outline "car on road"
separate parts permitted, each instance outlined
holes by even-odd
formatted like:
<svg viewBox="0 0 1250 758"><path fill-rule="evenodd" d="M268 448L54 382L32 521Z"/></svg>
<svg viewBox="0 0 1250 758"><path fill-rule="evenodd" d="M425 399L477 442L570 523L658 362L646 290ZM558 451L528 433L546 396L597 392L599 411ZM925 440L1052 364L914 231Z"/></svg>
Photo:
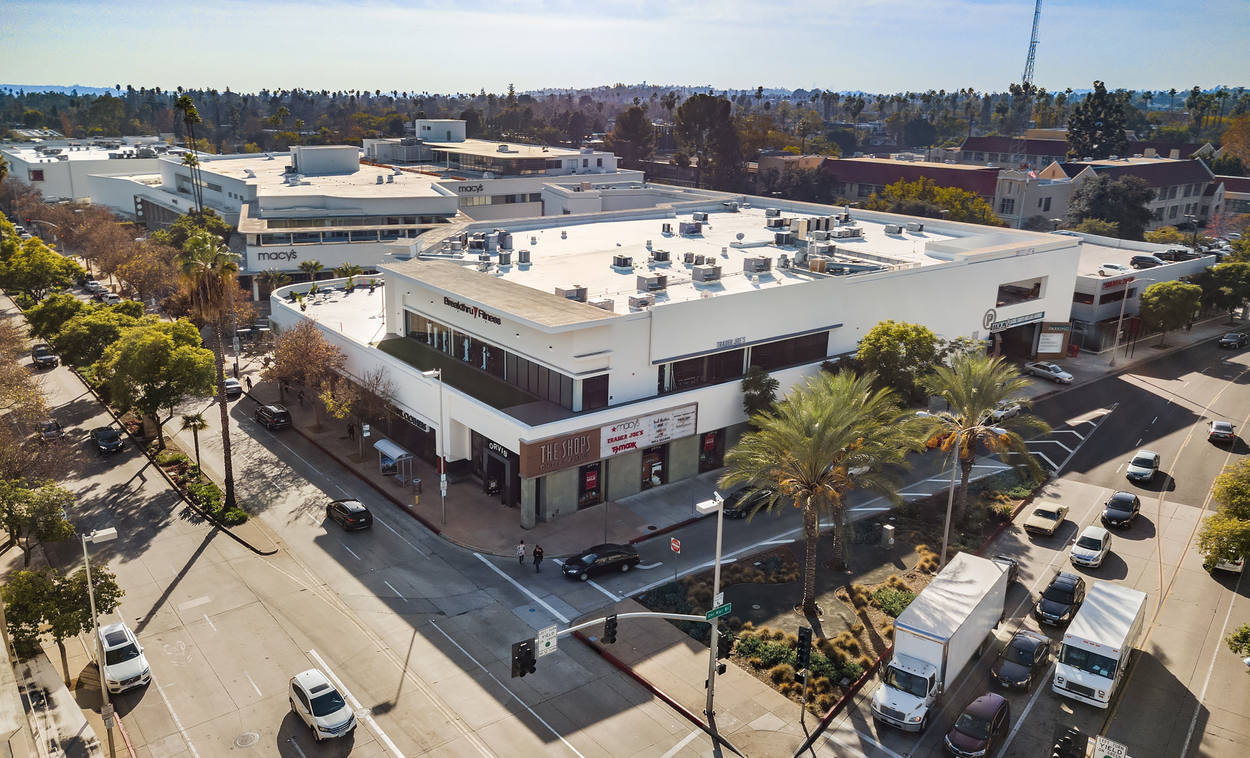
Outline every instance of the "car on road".
<svg viewBox="0 0 1250 758"><path fill-rule="evenodd" d="M46 420L38 423L38 433L40 441L45 442L51 442L63 439L65 436L65 432L62 426L54 420Z"/></svg>
<svg viewBox="0 0 1250 758"><path fill-rule="evenodd" d="M32 361L34 366L41 369L46 368L54 368L58 366L60 362L59 356L54 353L49 345L45 343L38 343L32 347Z"/></svg>
<svg viewBox="0 0 1250 758"><path fill-rule="evenodd" d="M1165 265L1165 261L1153 255L1134 255L1130 261L1130 266L1134 269L1145 269Z"/></svg>
<svg viewBox="0 0 1250 758"><path fill-rule="evenodd" d="M1218 347L1234 349L1245 347L1250 340L1250 336L1245 333L1237 332L1230 332L1221 336L1218 342Z"/></svg>
<svg viewBox="0 0 1250 758"><path fill-rule="evenodd" d="M1104 263L1099 266L1098 273L1101 276L1118 276L1126 274L1131 274L1133 270L1130 266L1121 264L1109 263Z"/></svg>
<svg viewBox="0 0 1250 758"><path fill-rule="evenodd" d="M284 406L276 404L260 405L254 413L255 420L271 431L287 428L291 426L291 417L289 412Z"/></svg>
<svg viewBox="0 0 1250 758"><path fill-rule="evenodd" d="M1050 642L1045 636L1028 630L1021 630L1016 633L1008 644L1002 651L993 666L991 672L992 677L1002 685L1006 687L1029 689L1034 676L1040 671L1044 670L1049 662L1050 650Z"/></svg>
<svg viewBox="0 0 1250 758"><path fill-rule="evenodd" d="M1235 426L1230 422L1217 420L1213 420L1209 423L1208 440L1212 442L1230 442L1236 440Z"/></svg>
<svg viewBox="0 0 1250 758"><path fill-rule="evenodd" d="M1007 583L1011 584L1017 579L1019 570L1019 564L1017 560L1005 555L997 554L991 560L1003 567L1007 574Z"/></svg>
<svg viewBox="0 0 1250 758"><path fill-rule="evenodd" d="M1147 449L1139 449L1130 460L1126 472L1126 478L1131 481L1149 483L1153 482L1160 466L1160 457L1158 453Z"/></svg>
<svg viewBox="0 0 1250 758"><path fill-rule="evenodd" d="M1004 697L995 693L988 693L978 697L966 706L944 738L945 747L950 754L966 758L981 757L993 754L1006 736L1010 720L1010 705Z"/></svg>
<svg viewBox="0 0 1250 758"><path fill-rule="evenodd" d="M1071 384L1074 378L1073 375L1063 369L1058 365L1052 362L1034 362L1026 365L1025 370L1026 374L1043 378L1062 384Z"/></svg>
<svg viewBox="0 0 1250 758"><path fill-rule="evenodd" d="M333 501L327 505L327 517L341 525L344 529L349 531L367 529L372 526L373 520L371 512L361 503L355 499L341 499Z"/></svg>
<svg viewBox="0 0 1250 758"><path fill-rule="evenodd" d="M106 286L97 280L90 279L85 282L85 288L90 294L95 295L98 293L104 293L108 291Z"/></svg>
<svg viewBox="0 0 1250 758"><path fill-rule="evenodd" d="M772 490L761 488L743 487L731 493L725 500L724 507L724 518L735 519L742 519L747 517L759 506L772 496Z"/></svg>
<svg viewBox="0 0 1250 758"><path fill-rule="evenodd" d="M1139 514L1140 510L1140 500L1137 495L1130 492L1116 491L1105 502L1101 517L1101 522L1108 527L1130 527Z"/></svg>
<svg viewBox="0 0 1250 758"><path fill-rule="evenodd" d="M243 391L243 387L239 380L232 378L228 378L224 380L224 391L227 399L235 399L241 397Z"/></svg>
<svg viewBox="0 0 1250 758"><path fill-rule="evenodd" d="M601 544L589 548L564 562L562 569L563 576L585 581L593 574L608 572L626 572L641 561L636 548L628 544Z"/></svg>
<svg viewBox="0 0 1250 758"><path fill-rule="evenodd" d="M93 428L90 433L90 437L98 452L102 455L110 454L118 452L123 449L123 441L120 432L116 429L110 426Z"/></svg>
<svg viewBox="0 0 1250 758"><path fill-rule="evenodd" d="M1062 571L1058 571L1041 595L1034 609L1034 616L1041 623L1057 625L1066 624L1070 622L1083 602L1086 588L1084 579L1079 575Z"/></svg>
<svg viewBox="0 0 1250 758"><path fill-rule="evenodd" d="M1010 400L1006 400L997 404L987 415L983 423L996 423L1017 416L1022 412L1023 408L1019 402Z"/></svg>
<svg viewBox="0 0 1250 758"><path fill-rule="evenodd" d="M291 678L288 697L291 710L309 727L316 742L349 734L357 725L356 717L343 696L322 672L314 668L300 673Z"/></svg>
<svg viewBox="0 0 1250 758"><path fill-rule="evenodd" d="M99 629L100 640L104 656L104 679L110 693L119 693L132 688L148 684L151 679L151 671L137 638L123 621L103 626Z"/></svg>
<svg viewBox="0 0 1250 758"><path fill-rule="evenodd" d="M1059 504L1044 504L1036 507L1024 522L1023 527L1027 532L1042 534L1052 537L1064 520L1069 510L1067 506Z"/></svg>
<svg viewBox="0 0 1250 758"><path fill-rule="evenodd" d="M100 297L101 304L108 306L121 304L123 302L123 298L119 295L115 293L107 292Z"/></svg>
<svg viewBox="0 0 1250 758"><path fill-rule="evenodd" d="M1111 543L1111 533L1105 528L1091 525L1086 527L1070 549L1070 562L1075 565L1095 568L1101 566L1110 551Z"/></svg>

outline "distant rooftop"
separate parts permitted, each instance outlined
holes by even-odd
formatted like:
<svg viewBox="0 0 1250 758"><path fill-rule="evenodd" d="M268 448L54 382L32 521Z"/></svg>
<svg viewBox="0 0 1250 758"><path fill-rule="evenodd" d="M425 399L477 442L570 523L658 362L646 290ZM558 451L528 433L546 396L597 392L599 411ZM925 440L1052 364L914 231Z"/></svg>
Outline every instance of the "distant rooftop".
<svg viewBox="0 0 1250 758"><path fill-rule="evenodd" d="M10 143L0 144L0 150L28 163L56 161L93 161L115 159L142 158L154 158L172 155L179 155L186 151L162 143L151 145L122 144L118 142L92 143L68 145L41 145L37 143Z"/></svg>
<svg viewBox="0 0 1250 758"><path fill-rule="evenodd" d="M521 158L555 158L576 157L582 154L580 150L572 148L514 143L473 139L468 139L461 142L430 142L426 145L435 151L439 151L488 157Z"/></svg>
<svg viewBox="0 0 1250 758"><path fill-rule="evenodd" d="M307 175L287 173L287 166L291 165L291 156L286 153L217 156L201 155L202 172L254 183L262 193L268 196L299 195L322 193L345 197L374 198L423 197L445 197L446 193L433 188L437 177L359 163L351 172Z"/></svg>

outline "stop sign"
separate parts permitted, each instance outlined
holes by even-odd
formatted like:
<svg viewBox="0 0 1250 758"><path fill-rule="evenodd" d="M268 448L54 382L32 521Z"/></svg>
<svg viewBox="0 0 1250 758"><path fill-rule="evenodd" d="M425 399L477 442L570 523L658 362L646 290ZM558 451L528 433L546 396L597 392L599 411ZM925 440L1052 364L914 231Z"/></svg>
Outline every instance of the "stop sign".
<svg viewBox="0 0 1250 758"><path fill-rule="evenodd" d="M670 546L673 553L680 554L681 550L681 544L679 539L675 538L670 538Z"/></svg>

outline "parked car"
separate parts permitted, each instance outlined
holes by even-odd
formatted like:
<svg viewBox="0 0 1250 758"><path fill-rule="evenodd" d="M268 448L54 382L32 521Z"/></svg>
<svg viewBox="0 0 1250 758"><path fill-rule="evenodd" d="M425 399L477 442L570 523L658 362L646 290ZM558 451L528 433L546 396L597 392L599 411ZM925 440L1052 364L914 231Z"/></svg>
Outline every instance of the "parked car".
<svg viewBox="0 0 1250 758"><path fill-rule="evenodd" d="M758 506L773 494L770 489L743 487L731 493L726 499L723 507L725 518L736 519L743 519L750 515Z"/></svg>
<svg viewBox="0 0 1250 758"><path fill-rule="evenodd" d="M1203 568L1208 571L1219 570L1234 573L1242 573L1245 563L1245 558L1244 556L1232 561L1213 561L1210 559L1204 559Z"/></svg>
<svg viewBox="0 0 1250 758"><path fill-rule="evenodd" d="M371 512L361 503L355 499L341 499L333 501L327 505L327 517L341 525L347 531L367 529L372 526L373 520Z"/></svg>
<svg viewBox="0 0 1250 758"><path fill-rule="evenodd" d="M289 412L284 406L276 404L260 405L254 413L254 419L271 431L287 428L291 426L291 417Z"/></svg>
<svg viewBox="0 0 1250 758"><path fill-rule="evenodd" d="M120 432L116 429L110 426L94 428L90 433L90 437L100 454L110 454L118 452L123 449L123 441Z"/></svg>
<svg viewBox="0 0 1250 758"><path fill-rule="evenodd" d="M224 388L225 396L229 399L235 399L241 397L243 390L243 386L237 379L231 378L224 379Z"/></svg>
<svg viewBox="0 0 1250 758"><path fill-rule="evenodd" d="M1235 427L1231 422L1216 420L1212 420L1209 424L1208 439L1212 442L1230 442L1236 439Z"/></svg>
<svg viewBox="0 0 1250 758"><path fill-rule="evenodd" d="M38 343L32 347L32 362L35 367L40 369L57 367L60 361L59 356L54 353L49 345L45 343Z"/></svg>
<svg viewBox="0 0 1250 758"><path fill-rule="evenodd" d="M1231 332L1223 335L1218 341L1219 347L1235 349L1245 347L1250 340L1250 335L1239 332Z"/></svg>
<svg viewBox="0 0 1250 758"><path fill-rule="evenodd" d="M987 693L975 699L965 708L944 738L945 747L952 755L970 758L991 755L999 747L1006 736L1010 720L1010 705L1004 697L995 693Z"/></svg>
<svg viewBox="0 0 1250 758"><path fill-rule="evenodd" d="M1191 260L1200 257L1200 254L1186 247L1174 248L1156 253L1155 256L1163 261L1172 262Z"/></svg>
<svg viewBox="0 0 1250 758"><path fill-rule="evenodd" d="M90 294L94 295L98 293L103 293L108 291L106 287L102 283L97 280L92 279L88 279L85 284L85 288Z"/></svg>
<svg viewBox="0 0 1250 758"><path fill-rule="evenodd" d="M316 669L310 669L293 676L290 681L289 692L290 708L311 730L315 741L347 735L357 727L356 717L344 698L324 674Z"/></svg>
<svg viewBox="0 0 1250 758"><path fill-rule="evenodd" d="M1132 273L1133 269L1129 266L1121 264L1107 263L1099 265L1098 274L1101 276L1119 276Z"/></svg>
<svg viewBox="0 0 1250 758"><path fill-rule="evenodd" d="M1101 566L1110 551L1111 541L1111 533L1105 528L1091 525L1086 527L1071 548L1069 557L1072 564L1082 566L1094 568Z"/></svg>
<svg viewBox="0 0 1250 758"><path fill-rule="evenodd" d="M65 432L62 426L54 420L47 420L39 423L38 428L39 439L44 442L52 442L64 438Z"/></svg>
<svg viewBox="0 0 1250 758"><path fill-rule="evenodd" d="M100 627L99 634L104 656L104 679L110 693L119 693L132 688L148 684L151 679L151 671L137 638L124 622L118 622Z"/></svg>
<svg viewBox="0 0 1250 758"><path fill-rule="evenodd" d="M1017 632L1000 654L991 671L992 677L1005 687L1016 687L1028 690L1035 674L1044 670L1049 662L1050 643L1046 636L1027 630Z"/></svg>
<svg viewBox="0 0 1250 758"><path fill-rule="evenodd" d="M106 306L117 305L123 302L123 298L117 294L109 292L104 294L101 298L101 302Z"/></svg>
<svg viewBox="0 0 1250 758"><path fill-rule="evenodd" d="M1134 255L1130 261L1130 266L1134 269L1145 269L1165 265L1165 261L1153 255Z"/></svg>
<svg viewBox="0 0 1250 758"><path fill-rule="evenodd" d="M1003 567L1007 574L1007 583L1011 584L1017 579L1019 570L1019 564L1017 560L1005 555L997 554L991 560Z"/></svg>
<svg viewBox="0 0 1250 758"><path fill-rule="evenodd" d="M1101 517L1102 523L1108 527L1117 526L1129 527L1140 513L1140 500L1137 495L1130 492L1116 491L1106 500Z"/></svg>
<svg viewBox="0 0 1250 758"><path fill-rule="evenodd" d="M1023 527L1027 532L1043 534L1052 537L1064 520L1069 510L1067 506L1058 504L1045 504L1036 507L1024 522Z"/></svg>
<svg viewBox="0 0 1250 758"><path fill-rule="evenodd" d="M1086 590L1084 578L1076 574L1058 571L1041 595L1034 609L1034 615L1040 623L1057 625L1069 623L1083 602Z"/></svg>
<svg viewBox="0 0 1250 758"><path fill-rule="evenodd" d="M1050 362L1034 362L1026 365L1025 369L1025 373L1029 375L1041 377L1062 384L1070 384L1073 380L1073 375L1063 369L1057 364Z"/></svg>
<svg viewBox="0 0 1250 758"><path fill-rule="evenodd" d="M625 572L640 562L640 558L636 548L628 544L601 544L589 548L578 555L567 560L561 569L564 576L584 581L591 575L610 571Z"/></svg>
<svg viewBox="0 0 1250 758"><path fill-rule="evenodd" d="M996 407L989 412L985 420L991 423L996 423L1019 415L1023 409L1022 405L1018 402L1009 400L1005 400L997 404Z"/></svg>
<svg viewBox="0 0 1250 758"><path fill-rule="evenodd" d="M1127 467L1126 476L1130 481L1152 483L1160 467L1160 458L1159 454L1147 449L1141 449L1134 454Z"/></svg>

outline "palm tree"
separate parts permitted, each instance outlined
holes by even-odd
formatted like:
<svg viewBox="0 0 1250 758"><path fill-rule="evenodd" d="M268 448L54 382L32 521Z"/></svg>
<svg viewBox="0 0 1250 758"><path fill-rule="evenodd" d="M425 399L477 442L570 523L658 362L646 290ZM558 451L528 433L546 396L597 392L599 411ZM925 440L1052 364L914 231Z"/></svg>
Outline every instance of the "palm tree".
<svg viewBox="0 0 1250 758"><path fill-rule="evenodd" d="M197 470L201 469L200 456L200 451L198 439L198 431L208 428L208 424L202 413L182 415L181 431L189 429L193 432L194 448Z"/></svg>
<svg viewBox="0 0 1250 758"><path fill-rule="evenodd" d="M310 259L299 263L299 269L309 276L309 280L315 282L317 274L324 268L323 264L319 261L315 259Z"/></svg>
<svg viewBox="0 0 1250 758"><path fill-rule="evenodd" d="M1014 465L1036 475L1041 475L1041 468L1027 449L1021 433L1043 434L1049 431L1048 425L1039 418L1027 413L1028 401L1020 398L1030 382L1021 376L1017 368L1000 357L967 354L956 357L950 366L940 366L920 382L928 394L945 399L948 410L927 417L928 431L927 447L948 452L958 448L960 481L956 495L953 521L961 524L966 515L967 489L977 450L982 447L996 454L1007 454ZM1005 404L1017 404L1024 410L1009 418L996 418L996 411Z"/></svg>
<svg viewBox="0 0 1250 758"><path fill-rule="evenodd" d="M221 416L225 492L224 507L228 509L235 507L235 499L229 427L228 409L224 380L224 321L230 311L232 288L236 286L237 256L221 245L218 238L207 230L199 230L188 237L177 260L184 282L190 293L192 307L204 323L212 328L217 374L217 399Z"/></svg>
<svg viewBox="0 0 1250 758"><path fill-rule="evenodd" d="M186 144L193 160L186 165L190 166L193 189L197 212L203 213L203 201L196 150L196 142L194 134L194 125L203 122L190 95L182 94L175 101L174 108L182 113L184 123L186 127Z"/></svg>
<svg viewBox="0 0 1250 758"><path fill-rule="evenodd" d="M285 285L290 282L290 276L286 273L277 269L267 269L260 274L260 280L267 285L270 292Z"/></svg>
<svg viewBox="0 0 1250 758"><path fill-rule="evenodd" d="M873 390L874 375L856 376L848 371L833 375L824 372L795 389L770 412L760 412L751 417L752 428L726 456L727 471L718 482L723 489L743 484L772 492L757 508L772 510L786 502L801 510L806 548L803 593L800 610L812 616L821 613L815 602L815 579L820 517L833 516L835 564L840 566L845 497L856 486L895 497L886 466L903 463L906 452L921 448L923 437L915 433L917 425L900 412L891 390Z"/></svg>

